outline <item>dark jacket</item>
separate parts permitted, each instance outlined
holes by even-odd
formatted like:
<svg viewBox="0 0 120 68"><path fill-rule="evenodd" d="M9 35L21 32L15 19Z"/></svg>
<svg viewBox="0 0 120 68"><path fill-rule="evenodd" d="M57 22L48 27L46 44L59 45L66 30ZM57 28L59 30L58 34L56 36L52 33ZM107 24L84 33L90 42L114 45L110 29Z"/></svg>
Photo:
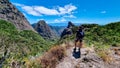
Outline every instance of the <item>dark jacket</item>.
<svg viewBox="0 0 120 68"><path fill-rule="evenodd" d="M82 29L78 29L80 30L77 30L76 34L76 38L81 38L81 40L84 36L84 31Z"/></svg>

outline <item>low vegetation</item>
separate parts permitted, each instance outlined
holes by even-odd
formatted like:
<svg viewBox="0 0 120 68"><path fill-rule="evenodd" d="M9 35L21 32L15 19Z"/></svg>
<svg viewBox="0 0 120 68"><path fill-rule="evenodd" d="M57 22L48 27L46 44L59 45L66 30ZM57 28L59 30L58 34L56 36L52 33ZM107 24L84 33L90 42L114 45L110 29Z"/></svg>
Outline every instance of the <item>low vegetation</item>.
<svg viewBox="0 0 120 68"><path fill-rule="evenodd" d="M88 24L84 25L83 25L86 29L85 34L86 32L86 35L85 40L90 43L93 43L91 44L98 42L96 43L100 43L108 45L119 45L120 41L120 33L119 29L120 31L119 25L120 27L120 22L114 22L116 23L112 23L105 25L101 26L96 24L86 25Z"/></svg>
<svg viewBox="0 0 120 68"><path fill-rule="evenodd" d="M41 62L40 63L42 66L42 68L55 68L56 64L58 64L58 62L62 60L65 56L65 48L60 46L56 46L52 48L40 59Z"/></svg>
<svg viewBox="0 0 120 68"><path fill-rule="evenodd" d="M45 52L50 48L53 46L50 46L54 44L53 43L45 40L38 34L32 31L26 30L20 31L22 30L17 30L14 25L9 22L2 20L0 20L0 59L1 61L4 57L5 58L3 62L2 61L3 68L5 68L10 67L15 65L13 64L18 64L20 65L25 64L28 62L23 59L31 59L31 57L36 56L38 56Z"/></svg>
<svg viewBox="0 0 120 68"><path fill-rule="evenodd" d="M34 68L32 67L39 68L55 68L58 63L63 60L64 57L66 56L65 47L60 46L56 45L58 46L54 46L49 50L47 51L49 52L47 52L43 55L32 60L26 60L30 62L26 63L26 67L29 68Z"/></svg>
<svg viewBox="0 0 120 68"><path fill-rule="evenodd" d="M11 67L15 67L15 65L20 66L22 66L22 68L33 68L31 67L40 68L55 68L55 65L60 61L66 56L65 52L65 48L67 47L57 46L53 46L54 43L49 41L44 40L40 35L32 31L25 30L21 31L22 30L17 30L14 25L6 21L2 20L0 20L0 60L4 58L4 60L2 64L3 66L3 68ZM119 47L120 45L120 30L119 25L120 27L120 22L115 22L117 23L112 23L105 25L89 24L85 24L81 25L84 26L85 30L85 36L84 41L85 45L91 47L89 46L94 45L95 50L96 52L104 61L109 63L110 62L114 60L109 54L111 53L109 49L111 48L109 47L115 46ZM67 35L65 36L54 45L59 45L63 43L66 43L72 40L73 42L75 39L75 34L78 27L76 26L72 28L73 32L73 35ZM44 55L42 54L45 53Z"/></svg>
<svg viewBox="0 0 120 68"><path fill-rule="evenodd" d="M114 60L109 54L111 54L110 50L110 46L111 47L115 46L120 47L120 30L119 25L120 27L120 22L113 22L115 23L111 23L106 25L90 24L82 24L82 27L83 25L85 31L85 35L84 42L86 46L90 47L94 45L95 50L96 52L104 61L109 63L110 62ZM73 40L74 42L75 38L75 34L78 27L77 26L72 28L73 32L73 35L69 36L67 35L62 38L59 43L62 43L66 41ZM118 53L117 51L116 53Z"/></svg>

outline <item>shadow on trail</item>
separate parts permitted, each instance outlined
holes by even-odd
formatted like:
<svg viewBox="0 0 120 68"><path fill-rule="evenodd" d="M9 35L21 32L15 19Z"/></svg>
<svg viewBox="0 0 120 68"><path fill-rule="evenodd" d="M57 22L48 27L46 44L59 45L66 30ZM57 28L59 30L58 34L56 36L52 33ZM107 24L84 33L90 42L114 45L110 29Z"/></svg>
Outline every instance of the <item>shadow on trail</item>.
<svg viewBox="0 0 120 68"><path fill-rule="evenodd" d="M76 52L76 47L75 49L74 47L73 52L72 54L75 59L79 59L81 56L81 52L79 48Z"/></svg>

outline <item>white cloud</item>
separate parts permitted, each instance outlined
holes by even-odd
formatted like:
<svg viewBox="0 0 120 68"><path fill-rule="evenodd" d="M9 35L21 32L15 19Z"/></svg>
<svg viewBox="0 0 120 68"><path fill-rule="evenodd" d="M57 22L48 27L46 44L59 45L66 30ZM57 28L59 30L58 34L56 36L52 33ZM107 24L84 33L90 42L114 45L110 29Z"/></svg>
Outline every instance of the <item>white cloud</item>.
<svg viewBox="0 0 120 68"><path fill-rule="evenodd" d="M59 23L68 21L64 18L60 18L62 19L55 19L54 22Z"/></svg>
<svg viewBox="0 0 120 68"><path fill-rule="evenodd" d="M107 12L105 11L101 11L102 14L105 14Z"/></svg>
<svg viewBox="0 0 120 68"><path fill-rule="evenodd" d="M13 3L14 5L19 6L25 6L23 4L15 3Z"/></svg>
<svg viewBox="0 0 120 68"><path fill-rule="evenodd" d="M76 16L72 15L70 15L66 16L68 15L62 17L69 18L76 18Z"/></svg>
<svg viewBox="0 0 120 68"><path fill-rule="evenodd" d="M20 7L27 13L34 16L48 15L61 15L70 14L68 15L73 14L73 10L74 12L77 8L77 7L71 4L66 5L63 7L57 7L56 9L54 8L49 8L42 6L29 6L17 3L12 3L15 5Z"/></svg>
<svg viewBox="0 0 120 68"><path fill-rule="evenodd" d="M67 21L67 20L63 18L59 21L63 22Z"/></svg>
<svg viewBox="0 0 120 68"><path fill-rule="evenodd" d="M53 9L49 9L45 7L41 6L35 6L34 9L35 10L40 13L46 15L58 15L59 13L57 10Z"/></svg>
<svg viewBox="0 0 120 68"><path fill-rule="evenodd" d="M28 13L29 14L30 14L34 16L41 16L41 14L35 10L34 9L33 7L27 6L23 6L22 9Z"/></svg>
<svg viewBox="0 0 120 68"><path fill-rule="evenodd" d="M55 19L54 22L61 22L57 19Z"/></svg>
<svg viewBox="0 0 120 68"><path fill-rule="evenodd" d="M58 8L60 12L59 14L71 14L72 12L73 11L77 9L77 7L71 4L67 4L69 5L65 5L64 7L58 7Z"/></svg>

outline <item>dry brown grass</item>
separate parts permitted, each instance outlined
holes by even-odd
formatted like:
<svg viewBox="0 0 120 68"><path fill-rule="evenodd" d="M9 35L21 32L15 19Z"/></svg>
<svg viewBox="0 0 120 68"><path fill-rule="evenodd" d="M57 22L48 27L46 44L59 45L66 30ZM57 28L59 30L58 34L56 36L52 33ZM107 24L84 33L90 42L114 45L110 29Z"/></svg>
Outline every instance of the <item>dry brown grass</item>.
<svg viewBox="0 0 120 68"><path fill-rule="evenodd" d="M64 58L66 54L65 53L65 48L60 46L57 46L53 47L45 54L37 61L40 61L40 63L42 67L43 68L55 68L57 66L55 65L59 63L59 61L60 61Z"/></svg>
<svg viewBox="0 0 120 68"><path fill-rule="evenodd" d="M103 60L104 62L109 63L112 61L114 61L113 57L111 55L110 57L110 52L106 50L101 50L103 51L99 51L98 54Z"/></svg>
<svg viewBox="0 0 120 68"><path fill-rule="evenodd" d="M66 49L68 49L74 45L74 43L72 42L68 42L70 43L62 43L64 44L54 46L50 49L48 49L50 50L45 53L43 53L45 54L39 57L34 60L36 62L32 62L28 61L27 68L33 68L31 67L42 68L55 68L58 63L59 65L59 61L60 63L66 55Z"/></svg>
<svg viewBox="0 0 120 68"><path fill-rule="evenodd" d="M97 44L95 46L95 52L100 56L98 57L102 57L101 58L104 62L109 63L116 61L115 60L112 53L111 49L109 45L105 45Z"/></svg>

